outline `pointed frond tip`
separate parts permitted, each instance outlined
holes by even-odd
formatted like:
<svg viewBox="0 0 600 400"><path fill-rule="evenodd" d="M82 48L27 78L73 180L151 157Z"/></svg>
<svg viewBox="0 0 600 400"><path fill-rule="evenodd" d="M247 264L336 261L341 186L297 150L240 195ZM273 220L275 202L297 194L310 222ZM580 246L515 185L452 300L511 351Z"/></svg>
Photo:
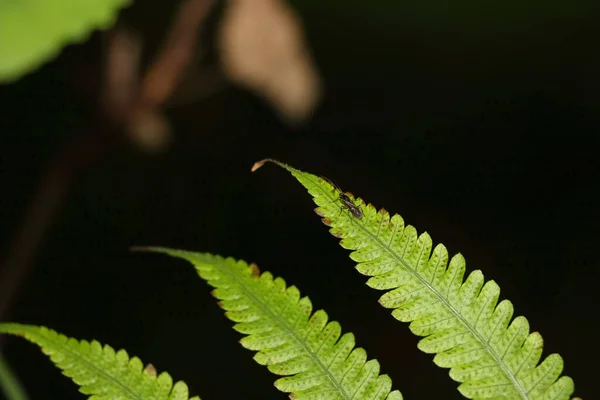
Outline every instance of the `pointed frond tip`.
<svg viewBox="0 0 600 400"><path fill-rule="evenodd" d="M225 315L235 323L234 329L245 335L240 341L243 347L257 352L254 357L255 361L265 366L273 373L282 377L276 380L275 385L280 391L290 393L290 398L306 400L320 399L359 400L402 400L400 391L391 391L392 381L387 375L379 375L380 366L376 360L368 360L364 349L355 347L354 336L350 333L341 334L341 325L334 321L328 321L328 315L322 310L312 312L312 304L308 297L301 297L299 290L294 286L287 286L284 280L267 272L260 273L257 266L243 261L210 254L154 247L144 249L158 252L186 260L193 265L201 278L214 288L213 294L219 301L219 306L225 310Z"/></svg>
<svg viewBox="0 0 600 400"><path fill-rule="evenodd" d="M168 373L164 372L157 376L156 369L150 363L145 367L138 357L130 358L125 350L116 351L108 345L103 346L96 340L89 342L84 340L78 341L45 327L12 323L0 323L0 333L10 334L19 336L39 346L44 354L48 355L53 363L62 370L63 374L71 379L80 387L79 391L95 400L124 399L143 400L188 400L188 387L184 382L180 381L174 384L172 379ZM201 400L196 395L190 400Z"/></svg>
<svg viewBox="0 0 600 400"><path fill-rule="evenodd" d="M379 301L382 306L393 309L392 316L403 322L410 322L410 329L416 335L425 337L417 345L424 353L435 353L434 361L439 367L450 368L450 377L461 384L458 389L466 397L472 399L546 399L550 400L569 399L574 391L574 382L570 377L562 376L563 360L558 354L552 354L540 363L543 342L539 332L530 333L528 321L522 315L513 319L513 305L506 299L498 303L500 288L493 280L485 282L481 270L472 271L465 280L465 259L459 253L449 260L447 249L441 244L433 247L431 238L426 232L419 235L413 226L405 225L401 216L379 209L359 199L352 200L354 205L360 208L362 218L357 218L332 191L331 185L324 179L274 160L260 161L255 166L271 161L287 170L308 190L317 206L316 212L345 249L351 250L350 258L357 263L356 268L360 273L370 277L366 284L372 288L386 291Z"/></svg>
<svg viewBox="0 0 600 400"><path fill-rule="evenodd" d="M268 162L273 163L283 168L291 171L293 168L286 164L274 159L269 158L265 158L265 159L258 161L254 163L251 169L252 172L254 172L260 168L266 163Z"/></svg>

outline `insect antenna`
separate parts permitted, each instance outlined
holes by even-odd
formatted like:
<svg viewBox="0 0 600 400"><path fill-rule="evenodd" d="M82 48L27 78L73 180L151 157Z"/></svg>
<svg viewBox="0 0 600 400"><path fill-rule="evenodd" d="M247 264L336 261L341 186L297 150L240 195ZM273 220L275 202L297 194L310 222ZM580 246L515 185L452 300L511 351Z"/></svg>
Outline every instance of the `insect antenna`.
<svg viewBox="0 0 600 400"><path fill-rule="evenodd" d="M362 219L363 213L359 206L355 205L347 194L343 192L341 188L333 182L324 176L320 176L320 178L327 182L334 187L334 191L336 190L338 191L339 199L342 203L343 207L341 209L340 215L343 211L345 207L354 217L358 219Z"/></svg>

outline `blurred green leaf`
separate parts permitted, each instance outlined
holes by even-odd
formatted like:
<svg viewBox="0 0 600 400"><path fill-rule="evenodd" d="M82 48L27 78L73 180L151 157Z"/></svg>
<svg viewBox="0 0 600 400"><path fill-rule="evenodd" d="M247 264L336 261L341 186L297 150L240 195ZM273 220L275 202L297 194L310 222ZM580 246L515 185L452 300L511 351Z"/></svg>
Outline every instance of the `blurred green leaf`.
<svg viewBox="0 0 600 400"><path fill-rule="evenodd" d="M119 8L130 5L130 0L3 0L0 3L0 83L9 83L34 70L53 58L68 44L85 40L93 30L106 28L113 24Z"/></svg>

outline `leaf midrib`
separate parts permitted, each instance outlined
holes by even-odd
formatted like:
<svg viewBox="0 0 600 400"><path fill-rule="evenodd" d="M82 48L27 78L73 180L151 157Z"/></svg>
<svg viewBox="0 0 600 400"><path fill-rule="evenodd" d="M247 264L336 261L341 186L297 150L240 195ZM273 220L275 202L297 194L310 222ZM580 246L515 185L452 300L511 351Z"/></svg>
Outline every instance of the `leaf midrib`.
<svg viewBox="0 0 600 400"><path fill-rule="evenodd" d="M349 396L342 387L341 382L339 384L333 375L329 370L321 361L317 355L307 346L306 341L297 335L296 331L293 327L289 326L285 319L280 318L250 289L244 284L243 280L238 278L237 274L233 273L226 264L226 262L219 260L226 267L221 270L227 271L229 275L233 278L234 282L241 287L254 302L258 304L261 310L272 318L281 329L289 333L294 339L309 355L313 361L325 374L335 387L342 395L344 399L352 400L354 396ZM273 282L277 278L273 277ZM310 318L314 312L309 317L308 322ZM257 282L261 283L258 279ZM290 287L286 287L287 290Z"/></svg>
<svg viewBox="0 0 600 400"><path fill-rule="evenodd" d="M450 304L447 300L435 287L430 284L413 268L399 255L389 246L383 243L378 236L374 235L361 224L358 224L355 218L349 218L349 221L363 231L367 237L378 244L403 266L426 287L437 296L441 303L444 304L479 342L481 346L492 356L496 363L513 384L513 385L523 399L527 400L528 398L526 390L519 383L514 375L510 371L507 365L501 361L500 357L487 343L477 330L472 327L457 309ZM322 192L324 196L330 199L332 203L337 204L338 199L334 197L324 189L310 176L305 176L312 184ZM403 233L407 226L404 223ZM344 209L342 205L338 205L340 209ZM420 237L417 234L417 242ZM420 254L419 258L423 257L423 254Z"/></svg>
<svg viewBox="0 0 600 400"><path fill-rule="evenodd" d="M43 340L54 345L54 347L49 349L57 351L61 351L78 360L83 364L88 366L88 368L103 376L108 380L114 382L124 390L125 392L130 394L132 398L142 400L143 398L135 394L129 387L122 383L116 378L99 368L91 361L72 351L68 346L69 342L71 338L67 337L67 341L64 343L60 343L47 336L43 336L40 332L31 331L30 329L26 329L22 332L26 332L30 335L37 336ZM73 338L80 346L81 341ZM104 348L101 344L102 350L101 356L104 354ZM42 349L45 347L37 343ZM56 332L59 338L61 333ZM60 368L64 371L68 370L65 368ZM91 350L91 342L88 342L90 345ZM131 357L127 360L130 361ZM53 332L50 329L49 332Z"/></svg>

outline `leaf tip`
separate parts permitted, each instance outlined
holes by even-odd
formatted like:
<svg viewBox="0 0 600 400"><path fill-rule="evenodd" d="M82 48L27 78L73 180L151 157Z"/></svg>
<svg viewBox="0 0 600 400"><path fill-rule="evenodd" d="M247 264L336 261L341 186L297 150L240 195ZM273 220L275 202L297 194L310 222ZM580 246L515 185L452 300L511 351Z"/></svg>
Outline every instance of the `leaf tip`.
<svg viewBox="0 0 600 400"><path fill-rule="evenodd" d="M130 252L150 252L151 250L151 248L147 246L130 246L129 249Z"/></svg>
<svg viewBox="0 0 600 400"><path fill-rule="evenodd" d="M150 376L155 378L157 375L157 371L154 365L150 363L145 366L144 371L146 373Z"/></svg>
<svg viewBox="0 0 600 400"><path fill-rule="evenodd" d="M277 160L269 158L265 158L265 159L258 161L254 163L251 169L251 172L254 172L263 166L265 163L270 162L287 169L285 164Z"/></svg>
<svg viewBox="0 0 600 400"><path fill-rule="evenodd" d="M150 253L152 252L157 253L161 253L169 255L171 255L169 252L174 250L166 248L157 246L135 246L135 245L129 247L129 251L139 253Z"/></svg>
<svg viewBox="0 0 600 400"><path fill-rule="evenodd" d="M249 266L251 272L251 276L256 277L260 276L260 270L257 264L255 263L251 263Z"/></svg>
<svg viewBox="0 0 600 400"><path fill-rule="evenodd" d="M342 232L339 231L334 229L331 229L330 232L331 235L337 238L342 238L343 236Z"/></svg>
<svg viewBox="0 0 600 400"><path fill-rule="evenodd" d="M314 209L314 211L317 215L321 217L325 217L325 215L322 209L318 207Z"/></svg>

